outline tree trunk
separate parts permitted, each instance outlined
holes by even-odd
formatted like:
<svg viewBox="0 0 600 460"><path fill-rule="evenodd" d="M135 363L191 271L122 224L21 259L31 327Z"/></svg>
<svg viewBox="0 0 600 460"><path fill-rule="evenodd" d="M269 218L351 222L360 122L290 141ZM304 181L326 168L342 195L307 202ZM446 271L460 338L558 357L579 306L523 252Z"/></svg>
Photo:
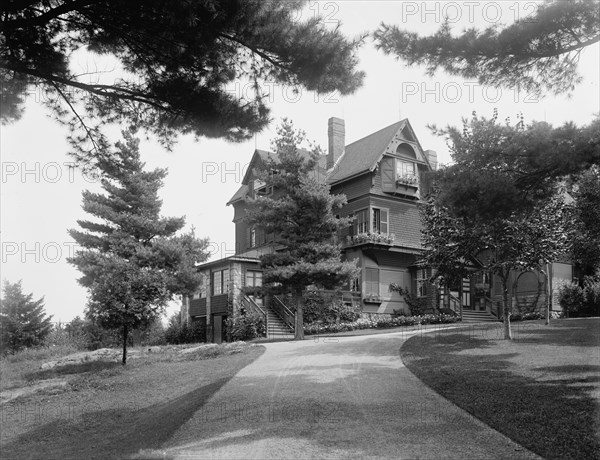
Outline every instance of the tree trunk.
<svg viewBox="0 0 600 460"><path fill-rule="evenodd" d="M295 340L304 340L303 320L303 316L302 291L295 293L296 306L295 323Z"/></svg>
<svg viewBox="0 0 600 460"><path fill-rule="evenodd" d="M504 336L504 340L512 340L512 336L510 322L511 303L509 298L508 291L508 277L501 277L502 281L503 291L503 314Z"/></svg>
<svg viewBox="0 0 600 460"><path fill-rule="evenodd" d="M547 300L546 304L546 316L545 325L549 325L550 323L550 314L552 303L552 299L550 281L550 273L549 264L547 264L547 270L541 272L545 275L546 287Z"/></svg>
<svg viewBox="0 0 600 460"><path fill-rule="evenodd" d="M123 344L122 365L126 365L127 349L128 329L128 327L126 323L123 327Z"/></svg>

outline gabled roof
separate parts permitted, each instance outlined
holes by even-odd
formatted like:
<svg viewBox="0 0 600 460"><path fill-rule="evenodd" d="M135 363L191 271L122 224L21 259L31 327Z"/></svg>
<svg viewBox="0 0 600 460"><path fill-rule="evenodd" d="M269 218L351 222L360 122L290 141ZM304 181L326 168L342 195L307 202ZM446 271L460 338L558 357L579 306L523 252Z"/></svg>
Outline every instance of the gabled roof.
<svg viewBox="0 0 600 460"><path fill-rule="evenodd" d="M397 135L418 146L422 150L419 142L408 120L404 119L352 143L346 146L344 152L336 163L327 180L330 185L359 175L374 170L380 160L388 147ZM423 162L429 164L427 157L423 155Z"/></svg>
<svg viewBox="0 0 600 460"><path fill-rule="evenodd" d="M256 149L254 153L243 178L241 186L227 203L229 205L244 198L247 194L249 190L248 184L252 174L252 170L256 167L258 162L262 162L266 163L269 159L278 160L276 153L258 149ZM327 172L326 168L327 160L326 154L319 157L315 170L316 179L324 181L326 180ZM299 154L308 158L310 152L304 149L298 149Z"/></svg>
<svg viewBox="0 0 600 460"><path fill-rule="evenodd" d="M346 146L343 154L338 160L328 178L328 183L334 183L357 175L369 171L375 165L379 158L398 132L405 126L406 119L395 123L361 139Z"/></svg>

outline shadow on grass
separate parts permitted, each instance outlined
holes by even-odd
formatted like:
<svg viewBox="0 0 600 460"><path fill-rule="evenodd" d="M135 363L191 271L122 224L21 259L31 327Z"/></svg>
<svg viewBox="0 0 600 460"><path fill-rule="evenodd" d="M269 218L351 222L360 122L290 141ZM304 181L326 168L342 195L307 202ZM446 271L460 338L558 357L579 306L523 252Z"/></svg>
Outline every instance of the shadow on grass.
<svg viewBox="0 0 600 460"><path fill-rule="evenodd" d="M28 373L24 375L25 380L30 381L48 379L68 375L78 374L90 372L97 372L109 369L118 369L123 367L120 363L112 361L111 362L105 361L90 361L81 363L62 366L50 369L40 370Z"/></svg>
<svg viewBox="0 0 600 460"><path fill-rule="evenodd" d="M490 354L488 350L479 354L478 350L498 347L498 343L483 338L471 337L467 340L463 334L448 337L410 339L402 347L401 356L408 369L434 390L492 427L545 458L559 459L600 459L600 442L597 437L599 425L598 414L598 403L593 394L598 391L600 379L595 373L600 369L599 365L564 365L536 367L526 363L517 369L518 356L529 352L527 358L541 363L552 359L549 350L538 347L540 343L558 346L566 340L565 346L570 345L569 336L579 328L575 326L532 331L529 340L531 344L515 344L507 348L518 353L506 353L507 349L499 349L497 354ZM595 341L588 336L575 345L586 346Z"/></svg>
<svg viewBox="0 0 600 460"><path fill-rule="evenodd" d="M2 458L12 459L39 458L100 458L125 458L143 448L158 448L162 444L205 404L207 400L230 379L224 378L215 382L198 388L175 399L140 410L128 408L92 411L68 419L42 425L20 436L14 441L2 446Z"/></svg>

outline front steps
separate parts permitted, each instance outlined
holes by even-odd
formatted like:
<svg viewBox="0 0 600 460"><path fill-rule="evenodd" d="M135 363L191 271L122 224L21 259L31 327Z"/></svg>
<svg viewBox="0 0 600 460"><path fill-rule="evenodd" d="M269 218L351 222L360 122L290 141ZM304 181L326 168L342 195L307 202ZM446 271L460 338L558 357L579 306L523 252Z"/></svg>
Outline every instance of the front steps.
<svg viewBox="0 0 600 460"><path fill-rule="evenodd" d="M267 307L262 307L266 309L268 319L267 320L267 338L269 339L294 338L294 331L288 327L280 317L273 311Z"/></svg>
<svg viewBox="0 0 600 460"><path fill-rule="evenodd" d="M494 316L486 311L481 311L467 310L463 309L462 316L462 322L465 323L498 322L498 319Z"/></svg>

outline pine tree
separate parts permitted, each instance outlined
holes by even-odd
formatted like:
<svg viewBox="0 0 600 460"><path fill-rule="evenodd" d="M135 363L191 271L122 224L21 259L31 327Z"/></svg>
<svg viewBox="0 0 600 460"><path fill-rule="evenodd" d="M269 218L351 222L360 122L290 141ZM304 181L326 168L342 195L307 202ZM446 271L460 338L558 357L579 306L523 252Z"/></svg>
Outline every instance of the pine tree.
<svg viewBox="0 0 600 460"><path fill-rule="evenodd" d="M126 364L126 351L128 335L131 330L148 323L162 312L166 304L177 294L191 294L200 282L200 276L194 269L194 263L204 261L207 257L207 241L196 238L193 231L180 235L175 234L184 226L185 218L168 218L159 216L162 203L158 196L158 192L167 173L165 169L146 171L140 159L138 141L131 133L124 132L125 141L116 143L116 152L99 161L102 187L106 194L83 191L83 209L98 221L77 221L82 230L73 229L68 232L82 248L69 261L84 274L78 281L90 291L86 315L105 328L121 328L123 333L123 364Z"/></svg>
<svg viewBox="0 0 600 460"><path fill-rule="evenodd" d="M22 291L21 281L14 283L4 280L3 285L3 296L0 309L0 320L2 353L15 352L28 347L33 347L43 344L46 337L52 330L51 316L47 316L44 309L44 298L33 301L33 294L25 295Z"/></svg>
<svg viewBox="0 0 600 460"><path fill-rule="evenodd" d="M305 132L294 130L293 123L284 119L277 131L277 137L272 144L274 155L259 170L260 176L273 191L272 196L260 196L253 200L245 221L268 234L276 234L276 241L284 247L276 252L261 256L261 265L263 269L263 283L293 296L296 309L295 338L300 341L304 336L302 294L306 287L313 285L327 289L333 289L357 274L355 262L341 261L341 248L336 239L336 234L341 228L349 225L349 219L336 217L335 212L347 203L344 195L331 195L328 186L318 179L317 160L321 152L320 148L312 146L309 152L299 147L306 142Z"/></svg>
<svg viewBox="0 0 600 460"><path fill-rule="evenodd" d="M361 86L364 74L356 69L358 62L356 53L364 38L347 39L338 28L330 28L321 17L302 18L301 10L306 6L306 1L216 0L191 1L183 0L137 0L9 1L0 5L0 76L3 90L2 121L16 120L21 115L29 84L43 90L43 100L58 120L72 129L70 140L75 154L84 162L102 154L107 146L101 125L111 122L126 124L132 123L154 134L167 145L171 144L179 133L238 141L247 139L269 124L268 91L272 84L296 86L323 93L336 91L348 95ZM84 49L93 65L100 55L109 56L121 72L104 79L101 71L77 73L71 56Z"/></svg>
<svg viewBox="0 0 600 460"><path fill-rule="evenodd" d="M452 36L450 24L447 20L436 33L430 36L424 36L401 29L394 25L383 24L374 34L377 47L387 54L393 54L410 65L427 65L427 74L432 75L440 68L449 74L469 78L478 78L481 84L521 89L531 94L541 95L551 91L557 94L570 91L582 80L577 71L577 64L582 50L600 41L600 8L597 1L579 0L553 0L539 3L536 12L503 28L494 25L482 30L471 28L456 36Z"/></svg>

